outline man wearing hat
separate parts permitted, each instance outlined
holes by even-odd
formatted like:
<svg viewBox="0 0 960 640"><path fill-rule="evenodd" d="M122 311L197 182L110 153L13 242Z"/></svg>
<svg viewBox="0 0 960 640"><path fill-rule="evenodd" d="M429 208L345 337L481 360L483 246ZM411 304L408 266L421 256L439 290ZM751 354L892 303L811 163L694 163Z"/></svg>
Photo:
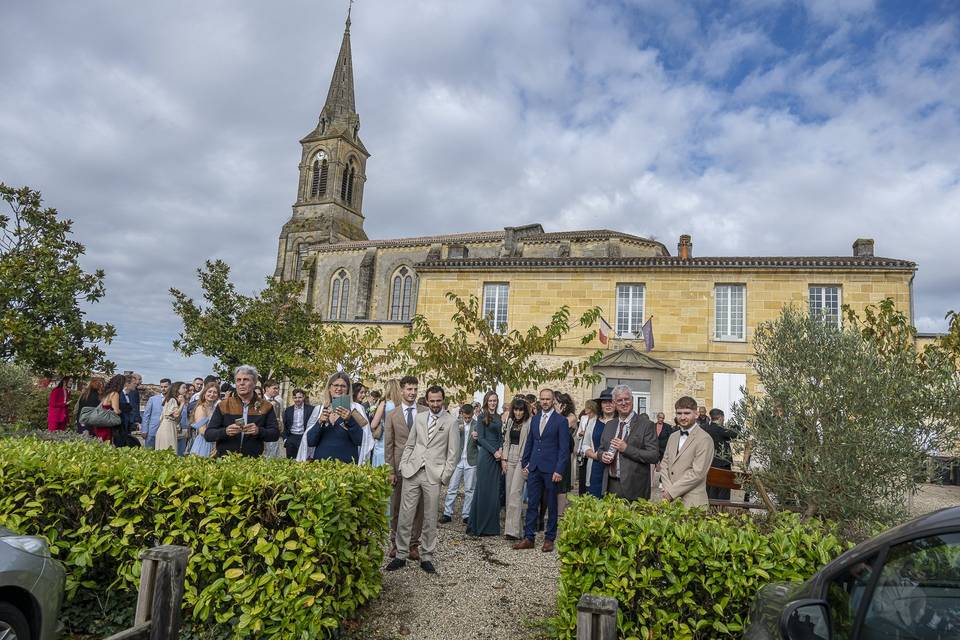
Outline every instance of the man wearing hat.
<svg viewBox="0 0 960 640"><path fill-rule="evenodd" d="M604 472L607 468L601 459L601 453L600 444L602 435L607 422L614 419L616 411L612 394L612 388L608 387L602 391L595 401L600 410L591 433L585 435L585 441L588 437L590 445L584 452L584 456L590 460L585 471L587 478L587 492L596 497L603 497L603 480Z"/></svg>

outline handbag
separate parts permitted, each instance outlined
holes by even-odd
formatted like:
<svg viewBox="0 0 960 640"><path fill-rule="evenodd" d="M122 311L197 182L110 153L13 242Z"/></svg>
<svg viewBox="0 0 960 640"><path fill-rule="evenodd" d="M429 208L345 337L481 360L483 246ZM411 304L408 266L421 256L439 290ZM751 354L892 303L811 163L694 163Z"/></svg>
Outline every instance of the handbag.
<svg viewBox="0 0 960 640"><path fill-rule="evenodd" d="M80 410L79 417L79 422L84 425L93 427L106 428L115 428L120 426L121 422L121 417L112 411L104 409L101 407L97 406L95 407L85 407Z"/></svg>

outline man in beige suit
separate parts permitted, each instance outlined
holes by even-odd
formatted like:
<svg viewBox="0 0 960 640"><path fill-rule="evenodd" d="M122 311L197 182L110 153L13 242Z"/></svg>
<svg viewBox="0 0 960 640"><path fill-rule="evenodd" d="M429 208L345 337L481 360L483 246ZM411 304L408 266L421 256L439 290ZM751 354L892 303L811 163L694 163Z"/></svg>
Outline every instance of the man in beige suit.
<svg viewBox="0 0 960 640"><path fill-rule="evenodd" d="M403 486L403 479L400 469L401 458L416 417L421 413L427 413L427 408L416 403L419 382L416 377L407 375L399 380L401 391L401 404L386 416L384 422L384 445L385 463L391 467L390 480L393 486L391 501L391 548L388 554L390 558L396 557L397 550L396 539ZM415 515L412 528L409 556L412 560L419 560L419 550L423 520L423 505L421 500Z"/></svg>
<svg viewBox="0 0 960 640"><path fill-rule="evenodd" d="M686 507L708 506L706 486L707 475L714 455L713 438L698 425L698 406L695 400L687 395L676 401L676 421L679 428L670 435L661 465L662 497L666 501L680 499Z"/></svg>
<svg viewBox="0 0 960 640"><path fill-rule="evenodd" d="M435 573L432 559L436 544L438 503L441 485L449 482L460 456L460 435L453 417L443 409L444 391L440 386L432 386L427 390L426 399L429 411L419 414L416 418L413 429L408 438L401 458L400 469L403 479L403 494L401 502L397 535L397 557L390 562L385 569L392 571L404 567L409 555L411 532L418 505L422 503L424 521L420 559L421 569L428 573Z"/></svg>

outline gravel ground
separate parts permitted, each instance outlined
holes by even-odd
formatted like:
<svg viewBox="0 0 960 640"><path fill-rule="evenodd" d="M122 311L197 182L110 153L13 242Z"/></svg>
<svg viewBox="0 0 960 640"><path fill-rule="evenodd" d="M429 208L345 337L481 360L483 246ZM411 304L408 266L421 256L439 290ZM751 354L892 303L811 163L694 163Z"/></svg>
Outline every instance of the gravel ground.
<svg viewBox="0 0 960 640"><path fill-rule="evenodd" d="M544 553L539 548L522 551L511 550L512 542L500 537L471 538L465 535L464 526L456 521L439 526L437 549L433 560L438 573L432 576L423 572L417 563L409 562L407 568L384 574L382 595L362 610L360 619L348 625L348 638L358 640L414 639L419 640L477 640L496 639L539 640L546 637L544 621L554 614L559 566L556 552Z"/></svg>
<svg viewBox="0 0 960 640"><path fill-rule="evenodd" d="M406 569L384 574L382 595L363 609L359 618L347 624L349 640L447 640L451 639L474 640L498 639L541 640L547 637L545 620L554 614L559 565L556 553L543 553L538 548L517 553L510 548L513 543L500 537L471 538L465 535L463 524L456 522L439 526L438 545L434 560L438 573L432 577L424 573L411 561ZM911 511L918 515L949 506L960 505L960 486L923 485L912 501Z"/></svg>
<svg viewBox="0 0 960 640"><path fill-rule="evenodd" d="M921 486L920 491L912 499L910 507L911 511L914 515L920 515L941 509L947 507L960 505L960 486L950 485L938 485L926 484Z"/></svg>

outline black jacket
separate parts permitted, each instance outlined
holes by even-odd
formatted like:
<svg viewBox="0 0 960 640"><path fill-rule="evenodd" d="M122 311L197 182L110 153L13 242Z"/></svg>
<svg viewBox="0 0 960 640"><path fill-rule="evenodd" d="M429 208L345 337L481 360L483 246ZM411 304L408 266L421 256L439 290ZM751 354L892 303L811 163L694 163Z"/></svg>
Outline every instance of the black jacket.
<svg viewBox="0 0 960 640"><path fill-rule="evenodd" d="M227 436L226 429L236 421L243 418L243 404L238 397L232 395L218 404L204 433L204 438L209 442L216 443L216 453L217 457L230 453L239 453L244 456L262 456L265 442L273 442L279 439L278 423L271 402L254 397L248 408L247 422L256 424L260 430L254 437L242 434Z"/></svg>
<svg viewBox="0 0 960 640"><path fill-rule="evenodd" d="M711 422L703 428L710 435L714 442L714 449L715 453L712 465L714 467L730 469L732 465L732 453L730 443L731 440L737 438L739 434L736 430L726 428L717 423Z"/></svg>
<svg viewBox="0 0 960 640"><path fill-rule="evenodd" d="M670 434L673 433L673 428L668 423L664 422L661 432L658 438L659 451L658 464L662 461ZM654 424L655 428L656 424Z"/></svg>
<svg viewBox="0 0 960 640"><path fill-rule="evenodd" d="M284 434L285 440L294 435L290 430L294 421L294 413L295 405L291 405L285 408L283 415ZM305 430L306 426L314 410L314 406L304 402L303 409L304 413L303 424Z"/></svg>

